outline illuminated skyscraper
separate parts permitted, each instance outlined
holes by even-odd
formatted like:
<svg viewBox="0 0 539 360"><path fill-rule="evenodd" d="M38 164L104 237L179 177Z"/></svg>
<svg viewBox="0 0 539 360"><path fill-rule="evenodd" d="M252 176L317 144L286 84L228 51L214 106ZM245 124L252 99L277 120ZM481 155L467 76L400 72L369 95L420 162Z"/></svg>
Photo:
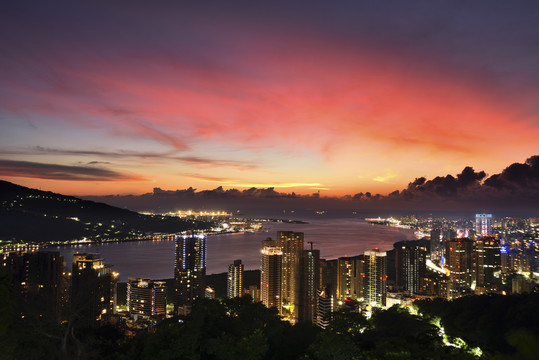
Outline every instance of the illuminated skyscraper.
<svg viewBox="0 0 539 360"><path fill-rule="evenodd" d="M458 238L446 242L446 267L450 270L449 281L449 299L455 298L470 292L473 278L473 241L467 238Z"/></svg>
<svg viewBox="0 0 539 360"><path fill-rule="evenodd" d="M235 260L232 265L231 263L228 268L227 285L227 297L230 298L241 297L243 294L243 285L244 271L244 267L241 260Z"/></svg>
<svg viewBox="0 0 539 360"><path fill-rule="evenodd" d="M430 250L431 254L435 254L440 246L441 242L441 236L442 236L440 228L433 228L430 233Z"/></svg>
<svg viewBox="0 0 539 360"><path fill-rule="evenodd" d="M300 232L283 231L279 231L277 235L277 246L281 247L282 251L282 303L290 309L292 310L291 317L297 319L297 314L294 310L294 305L298 303L298 299L300 290L299 283L300 281L299 266L301 254L304 248L304 234Z"/></svg>
<svg viewBox="0 0 539 360"><path fill-rule="evenodd" d="M328 286L318 290L317 306L316 325L321 328L324 329L328 327L331 320L334 309L334 299Z"/></svg>
<svg viewBox="0 0 539 360"><path fill-rule="evenodd" d="M319 288L328 288L332 295L333 299L337 300L337 293L336 289L338 288L338 259L329 260L321 259L320 262L321 275L320 276L320 284Z"/></svg>
<svg viewBox="0 0 539 360"><path fill-rule="evenodd" d="M415 294L420 292L422 288L422 283L426 273L426 256L427 252L426 247L411 242L407 244L406 242L402 245L395 248L395 254L396 284L401 288L410 292L410 294Z"/></svg>
<svg viewBox="0 0 539 360"><path fill-rule="evenodd" d="M98 326L110 321L111 317L115 310L116 294L116 286L119 273L113 273L109 265L106 265L104 261L98 253L73 254L72 270L71 301L71 307L72 311L76 316L77 321L83 326L89 326L93 327Z"/></svg>
<svg viewBox="0 0 539 360"><path fill-rule="evenodd" d="M297 305L296 303L297 310L293 312L297 314L297 321L315 323L317 314L317 290L319 289L320 279L320 251L311 249L312 250L304 250L301 252L300 263L300 281L299 286L300 288Z"/></svg>
<svg viewBox="0 0 539 360"><path fill-rule="evenodd" d="M492 218L492 214L476 214L476 235L481 236L491 236L492 232L491 227Z"/></svg>
<svg viewBox="0 0 539 360"><path fill-rule="evenodd" d="M364 255L359 255L354 257L342 257L337 259L337 283L336 296L338 301L348 298L355 300L359 298L363 297L364 263Z"/></svg>
<svg viewBox="0 0 539 360"><path fill-rule="evenodd" d="M163 281L153 281L149 279L135 278L129 278L127 286L127 306L128 312L132 315L152 317L156 316L166 317L166 283Z"/></svg>
<svg viewBox="0 0 539 360"><path fill-rule="evenodd" d="M181 313L187 313L192 305L195 299L204 297L206 285L205 283L206 267L206 236L202 235L193 235L187 236L183 235L181 236L176 236L175 243L175 257L176 261L175 268L175 289L174 310L176 314Z"/></svg>
<svg viewBox="0 0 539 360"><path fill-rule="evenodd" d="M365 271L364 294L364 299L366 303L375 306L386 306L386 298L387 290L386 286L387 276L387 261L386 252L381 252L377 249L364 252L365 258Z"/></svg>
<svg viewBox="0 0 539 360"><path fill-rule="evenodd" d="M481 293L486 292L494 292L499 290L499 285L501 285L501 266L500 241L491 237L476 238L475 245L475 270L476 290Z"/></svg>
<svg viewBox="0 0 539 360"><path fill-rule="evenodd" d="M262 303L269 308L276 307L280 314L282 311L282 295L281 291L282 271L282 263L283 255L281 247L277 246L277 242L269 240L264 240L261 252L261 277L260 290Z"/></svg>

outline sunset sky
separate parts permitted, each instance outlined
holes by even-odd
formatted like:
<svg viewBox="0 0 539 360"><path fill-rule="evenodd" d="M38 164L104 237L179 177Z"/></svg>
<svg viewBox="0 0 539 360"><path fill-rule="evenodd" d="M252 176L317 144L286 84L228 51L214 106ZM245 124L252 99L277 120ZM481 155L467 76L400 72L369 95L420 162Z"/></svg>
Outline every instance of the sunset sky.
<svg viewBox="0 0 539 360"><path fill-rule="evenodd" d="M19 184L72 195L135 194L150 192L155 186L163 189L275 187L279 191L306 194L317 192L330 196L369 191L384 194L403 188L417 177L457 174L466 166L492 174L539 152L539 2L535 1L171 1L4 1L0 5L0 178Z"/></svg>

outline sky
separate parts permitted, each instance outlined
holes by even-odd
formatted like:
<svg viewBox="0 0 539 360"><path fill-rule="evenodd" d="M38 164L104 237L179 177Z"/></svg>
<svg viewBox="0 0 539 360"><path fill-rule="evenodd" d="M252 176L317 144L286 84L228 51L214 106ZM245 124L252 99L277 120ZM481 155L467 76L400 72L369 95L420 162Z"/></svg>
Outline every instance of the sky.
<svg viewBox="0 0 539 360"><path fill-rule="evenodd" d="M488 175L500 173L508 165L539 154L539 1L278 1L264 2L242 1L17 1L5 0L0 5L0 179L35 188L74 195L143 194L155 188L211 190L218 187L242 189L274 187L277 191L338 196L367 191L384 195L405 187L416 178L460 173L467 165Z"/></svg>

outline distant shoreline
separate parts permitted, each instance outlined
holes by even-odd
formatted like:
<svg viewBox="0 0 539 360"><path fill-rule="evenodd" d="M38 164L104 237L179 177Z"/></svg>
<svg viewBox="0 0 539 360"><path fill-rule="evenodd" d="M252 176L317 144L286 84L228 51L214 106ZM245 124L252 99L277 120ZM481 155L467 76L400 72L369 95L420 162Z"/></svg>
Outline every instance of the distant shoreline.
<svg viewBox="0 0 539 360"><path fill-rule="evenodd" d="M0 243L0 249L4 248L6 250L10 247L37 246L41 249L44 249L48 247L67 247L83 245L96 245L114 243L120 243L144 241L160 241L167 237L179 235L178 233L170 233L168 234L156 233L154 234L138 238L113 239L101 240L75 241L66 243L46 243L34 242L20 243L1 245ZM309 224L309 222L299 220L267 219L259 219L260 222L279 223L302 224ZM237 234L245 233L247 231L216 232L206 233L207 236ZM199 233L204 231L199 230L195 230ZM263 227L261 229L257 231L263 231ZM250 218L245 220L251 220Z"/></svg>

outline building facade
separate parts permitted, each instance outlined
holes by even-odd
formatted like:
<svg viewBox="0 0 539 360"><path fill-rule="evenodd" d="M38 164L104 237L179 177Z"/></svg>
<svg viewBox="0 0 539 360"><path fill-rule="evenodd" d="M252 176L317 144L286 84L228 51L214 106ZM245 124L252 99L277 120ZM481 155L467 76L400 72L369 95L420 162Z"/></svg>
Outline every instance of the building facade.
<svg viewBox="0 0 539 360"><path fill-rule="evenodd" d="M427 251L426 247L412 243L396 247L395 252L396 285L412 295L421 292L423 284L423 280L426 274L426 261Z"/></svg>
<svg viewBox="0 0 539 360"><path fill-rule="evenodd" d="M119 274L111 271L110 266L106 264L98 253L73 254L70 299L71 310L78 322L83 326L95 327L111 321L111 317L115 313L116 298L116 286Z"/></svg>
<svg viewBox="0 0 539 360"><path fill-rule="evenodd" d="M282 282L281 286L283 307L285 306L289 309L291 318L297 319L297 314L295 306L299 302L300 284L300 264L302 252L304 248L304 234L300 232L284 231L279 231L277 234L277 246L281 247L282 253Z"/></svg>
<svg viewBox="0 0 539 360"><path fill-rule="evenodd" d="M363 298L364 286L364 275L365 259L363 255L360 255L352 257L342 257L337 259L337 272L336 299L340 301L345 298L349 298L354 300Z"/></svg>
<svg viewBox="0 0 539 360"><path fill-rule="evenodd" d="M371 306L375 306L382 307L386 305L387 285L387 256L386 252L382 252L376 249L364 252L365 258L365 267L364 290L364 301Z"/></svg>
<svg viewBox="0 0 539 360"><path fill-rule="evenodd" d="M134 316L157 317L166 317L166 283L163 281L154 281L149 279L139 278L129 278L127 285L127 308L129 313Z"/></svg>
<svg viewBox="0 0 539 360"><path fill-rule="evenodd" d="M227 297L230 298L241 297L243 294L244 272L244 266L240 260L236 260L231 264L230 264L228 268L227 281Z"/></svg>
<svg viewBox="0 0 539 360"><path fill-rule="evenodd" d="M317 302L316 325L324 330L328 327L332 319L332 315L334 310L334 298L332 295L332 293L328 287L321 288L317 292Z"/></svg>
<svg viewBox="0 0 539 360"><path fill-rule="evenodd" d="M22 305L21 310L25 316L31 316L48 317L60 321L62 317L64 308L67 304L67 300L64 294L67 290L68 284L63 272L63 257L57 252L15 251L15 252L0 253L0 266L7 270L11 277L11 288L14 298L20 300Z"/></svg>
<svg viewBox="0 0 539 360"><path fill-rule="evenodd" d="M476 214L475 221L475 227L476 235L479 236L491 236L492 234L491 224L492 222L492 214Z"/></svg>
<svg viewBox="0 0 539 360"><path fill-rule="evenodd" d="M297 308L297 321L315 323L317 315L317 300L318 296L317 292L319 288L320 280L320 250L302 250L300 261L300 288L299 295L296 306Z"/></svg>
<svg viewBox="0 0 539 360"><path fill-rule="evenodd" d="M277 246L277 242L265 240L261 252L261 271L260 294L262 303L269 308L274 307L278 310L280 315L282 312L282 292L281 288L282 274L282 265L283 255L281 247Z"/></svg>
<svg viewBox="0 0 539 360"><path fill-rule="evenodd" d="M473 261L474 254L473 253L473 241L467 238L457 238L446 242L446 267L449 271L449 298L451 299L470 293L474 274Z"/></svg>
<svg viewBox="0 0 539 360"><path fill-rule="evenodd" d="M482 237L475 240L475 254L474 258L475 266L475 286L478 293L496 292L500 290L501 282L501 255L500 251L501 245L499 240L492 237Z"/></svg>
<svg viewBox="0 0 539 360"><path fill-rule="evenodd" d="M175 270L174 277L175 289L174 310L176 314L189 312L192 305L195 299L204 297L206 285L205 281L206 271L206 235L182 235L175 238Z"/></svg>

